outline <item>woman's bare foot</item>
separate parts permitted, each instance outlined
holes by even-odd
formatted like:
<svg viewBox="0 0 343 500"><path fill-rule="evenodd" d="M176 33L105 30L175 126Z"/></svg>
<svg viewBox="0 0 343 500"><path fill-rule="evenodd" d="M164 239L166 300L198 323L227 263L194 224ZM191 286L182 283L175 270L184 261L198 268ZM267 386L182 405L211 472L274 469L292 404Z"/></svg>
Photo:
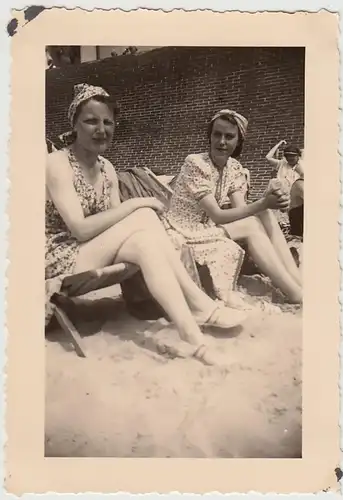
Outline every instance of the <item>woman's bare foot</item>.
<svg viewBox="0 0 343 500"><path fill-rule="evenodd" d="M196 360L207 366L215 366L227 370L229 369L229 365L226 359L221 356L208 346L205 344L195 347L183 342L175 343L165 340L159 340L156 345L159 354L168 356L174 358L190 359L194 358Z"/></svg>
<svg viewBox="0 0 343 500"><path fill-rule="evenodd" d="M161 328L153 335L155 343L160 353L164 350L164 349L175 357L181 357L183 358L192 356L196 348L205 343L204 336L199 329L200 335L197 331L191 332L180 332L171 322Z"/></svg>
<svg viewBox="0 0 343 500"><path fill-rule="evenodd" d="M189 343L178 339L176 335L176 330L171 324L163 327L157 332L151 335L151 332L147 332L147 336L153 341L155 348L160 355L167 356L173 358L190 359L194 359L208 366L215 366L228 371L229 366L227 359L222 356L211 347L208 346L204 338L196 345L192 345Z"/></svg>
<svg viewBox="0 0 343 500"><path fill-rule="evenodd" d="M174 343L167 340L157 340L156 345L157 352L162 355L167 355L173 358L180 358L184 359L192 357L194 350L194 346L181 341L177 343Z"/></svg>

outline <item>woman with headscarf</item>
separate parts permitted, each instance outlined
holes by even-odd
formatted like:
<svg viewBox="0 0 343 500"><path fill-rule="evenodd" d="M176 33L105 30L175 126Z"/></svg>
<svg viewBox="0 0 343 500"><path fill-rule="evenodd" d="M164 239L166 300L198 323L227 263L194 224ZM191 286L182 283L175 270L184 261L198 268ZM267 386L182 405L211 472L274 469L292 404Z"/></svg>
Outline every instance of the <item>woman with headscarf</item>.
<svg viewBox="0 0 343 500"><path fill-rule="evenodd" d="M287 209L290 197L277 188L269 188L263 198L246 205L246 178L241 164L237 161L242 149L247 130L248 123L245 117L233 111L225 109L217 113L211 120L208 128L209 152L188 155L176 180L170 206L165 216L165 225L168 233L176 246L185 240L192 248L197 262L209 268L217 298L232 306L236 303L235 294L231 292L235 287L243 257L243 251L236 241L241 241L246 244L251 257L262 272L271 278L274 285L287 295L290 302L299 303L302 299L300 275L283 235L274 216L269 209ZM231 207L227 209L222 208L229 196Z"/></svg>
<svg viewBox="0 0 343 500"><path fill-rule="evenodd" d="M55 280L58 286L66 275L79 273L120 262L134 263L140 267L150 292L176 326L182 339L192 345L192 355L208 363L209 357L199 325L211 325L227 329L240 324L245 318L245 314L219 306L196 286L183 266L156 214L163 212L164 206L157 199L147 197L130 199L121 203L119 197L117 176L113 165L101 156L111 143L115 127L116 109L105 89L84 84L75 86L75 96L70 106L68 114L72 130L62 136L67 147L48 155L46 175L46 202L45 209L46 253L45 274L46 280Z"/></svg>

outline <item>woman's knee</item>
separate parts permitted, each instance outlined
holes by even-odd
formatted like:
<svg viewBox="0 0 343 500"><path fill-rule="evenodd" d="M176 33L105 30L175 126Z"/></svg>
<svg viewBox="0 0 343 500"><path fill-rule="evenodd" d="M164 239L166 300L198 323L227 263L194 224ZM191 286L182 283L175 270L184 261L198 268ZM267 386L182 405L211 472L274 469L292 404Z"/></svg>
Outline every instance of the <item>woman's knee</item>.
<svg viewBox="0 0 343 500"><path fill-rule="evenodd" d="M156 243L156 239L153 232L148 230L141 230L131 236L123 247L121 251L130 256L131 260L138 264L144 261L149 260L156 262L156 260L161 260L163 251Z"/></svg>
<svg viewBox="0 0 343 500"><path fill-rule="evenodd" d="M261 222L258 217L254 216L253 216L246 218L246 222L247 236L249 238L260 235L262 233L262 229Z"/></svg>
<svg viewBox="0 0 343 500"><path fill-rule="evenodd" d="M268 209L266 209L256 216L262 221L266 220L271 220L275 221L277 220L275 216L275 215L272 210Z"/></svg>
<svg viewBox="0 0 343 500"><path fill-rule="evenodd" d="M165 245L167 240L169 243L169 238L162 222L158 216L155 211L149 208L144 208L140 210L139 217L139 227L150 233L152 240L156 243L161 245Z"/></svg>
<svg viewBox="0 0 343 500"><path fill-rule="evenodd" d="M134 212L136 216L141 222L145 227L146 225L148 229L151 224L157 225L161 225L161 222L158 216L154 210L150 208L146 207L138 209Z"/></svg>

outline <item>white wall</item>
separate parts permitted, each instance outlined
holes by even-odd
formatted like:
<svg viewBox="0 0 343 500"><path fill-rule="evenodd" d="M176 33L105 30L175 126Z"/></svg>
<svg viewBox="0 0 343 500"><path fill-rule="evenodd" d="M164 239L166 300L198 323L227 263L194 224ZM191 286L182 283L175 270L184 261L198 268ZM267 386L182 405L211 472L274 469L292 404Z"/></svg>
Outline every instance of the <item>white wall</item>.
<svg viewBox="0 0 343 500"><path fill-rule="evenodd" d="M96 60L96 47L94 46L81 46L80 49L81 62L87 62L91 61Z"/></svg>
<svg viewBox="0 0 343 500"><path fill-rule="evenodd" d="M100 60L111 56L111 52L114 50L120 56L128 46L99 46L99 50ZM84 62L96 60L96 50L95 46L81 46L81 62ZM138 47L138 53L146 52L146 51L155 49L159 47L151 46L146 46L142 47Z"/></svg>

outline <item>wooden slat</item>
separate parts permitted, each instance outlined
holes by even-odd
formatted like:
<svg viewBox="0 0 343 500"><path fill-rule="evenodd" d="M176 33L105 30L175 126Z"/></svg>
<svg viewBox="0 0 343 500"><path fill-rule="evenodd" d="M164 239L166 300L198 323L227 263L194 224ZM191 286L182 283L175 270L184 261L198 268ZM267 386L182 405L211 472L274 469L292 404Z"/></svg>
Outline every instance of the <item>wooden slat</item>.
<svg viewBox="0 0 343 500"><path fill-rule="evenodd" d="M124 263L119 263L99 269L89 271L66 277L63 282L61 291L70 297L75 297L87 294L87 293L121 283L125 279L133 275L138 269L136 265Z"/></svg>
<svg viewBox="0 0 343 500"><path fill-rule="evenodd" d="M170 197L173 193L173 191L169 186L165 184L147 167L143 167L143 168L148 175L156 181L156 182L159 186L167 191Z"/></svg>
<svg viewBox="0 0 343 500"><path fill-rule="evenodd" d="M64 331L73 345L76 352L78 356L85 358L86 355L82 347L82 340L79 334L65 312L56 305L55 308L55 315L57 320Z"/></svg>

